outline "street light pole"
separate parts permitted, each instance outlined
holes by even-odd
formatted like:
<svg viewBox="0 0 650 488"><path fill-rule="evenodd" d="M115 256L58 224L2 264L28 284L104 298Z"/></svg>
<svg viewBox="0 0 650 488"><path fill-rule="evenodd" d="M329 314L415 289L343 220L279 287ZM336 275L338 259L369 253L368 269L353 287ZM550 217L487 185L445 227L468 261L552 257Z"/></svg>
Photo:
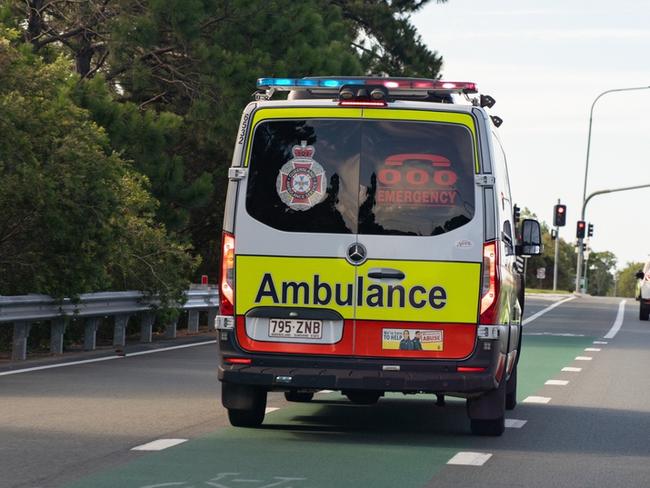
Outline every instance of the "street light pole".
<svg viewBox="0 0 650 488"><path fill-rule="evenodd" d="M650 188L650 184L644 184L640 185L625 187L614 189L609 189L593 192L587 197L583 203L582 209L581 211L582 219L583 221L586 211L586 207L590 200L595 196L605 194L632 190L646 188ZM583 238L579 239L578 238L579 254L577 270L577 273L581 273L582 270L580 265L583 258ZM576 279L576 292L580 291L579 285L580 283L580 274L577 274ZM585 278L586 276L586 268L585 270Z"/></svg>
<svg viewBox="0 0 650 488"><path fill-rule="evenodd" d="M644 86L642 87L636 87L613 89L607 90L599 94L594 100L591 106L590 113L588 135L585 171L583 190L583 203L581 216L580 220L584 221L585 219L586 197L588 174L590 150L593 116L594 108L598 100L605 95L610 93L632 91L650 89L650 86ZM580 280L584 256L583 253L583 238L578 238L578 256L576 270L576 276L575 291L580 293Z"/></svg>

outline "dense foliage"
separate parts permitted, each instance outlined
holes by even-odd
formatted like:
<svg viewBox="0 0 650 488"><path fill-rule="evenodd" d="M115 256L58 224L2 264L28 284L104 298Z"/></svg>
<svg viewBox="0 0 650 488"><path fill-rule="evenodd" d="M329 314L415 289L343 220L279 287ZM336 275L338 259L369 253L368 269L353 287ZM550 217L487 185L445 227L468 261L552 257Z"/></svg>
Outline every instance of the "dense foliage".
<svg viewBox="0 0 650 488"><path fill-rule="evenodd" d="M3 29L0 80L2 142L0 146L0 293L46 292L60 295L107 288L178 289L180 278L190 279L194 273L216 274L226 174L241 111L253 92L256 77L279 76L383 74L438 77L442 58L424 45L408 17L430 0L260 0L6 0L0 7L0 25ZM197 260L188 253L202 257L201 267L194 272Z"/></svg>

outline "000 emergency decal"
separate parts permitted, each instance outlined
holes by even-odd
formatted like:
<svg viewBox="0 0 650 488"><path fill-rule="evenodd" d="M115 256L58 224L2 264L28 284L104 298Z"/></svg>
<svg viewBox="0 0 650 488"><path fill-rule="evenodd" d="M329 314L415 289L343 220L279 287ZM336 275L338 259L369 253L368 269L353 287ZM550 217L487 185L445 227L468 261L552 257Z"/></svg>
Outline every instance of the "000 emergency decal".
<svg viewBox="0 0 650 488"><path fill-rule="evenodd" d="M354 269L342 258L310 258L288 257L246 256L239 255L236 259L237 315L245 314L253 308L265 306L323 308L337 310L345 319L376 320L391 320L471 323L476 322L480 263L375 260L370 260ZM404 280L394 283L387 283L369 278L367 273L374 268L397 268L405 274Z"/></svg>

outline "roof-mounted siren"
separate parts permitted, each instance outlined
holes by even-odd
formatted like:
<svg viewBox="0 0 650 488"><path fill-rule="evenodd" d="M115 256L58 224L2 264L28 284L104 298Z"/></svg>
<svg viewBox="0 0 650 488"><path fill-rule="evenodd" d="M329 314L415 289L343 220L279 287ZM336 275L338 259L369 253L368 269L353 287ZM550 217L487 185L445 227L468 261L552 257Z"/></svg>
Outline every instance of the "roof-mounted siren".
<svg viewBox="0 0 650 488"><path fill-rule="evenodd" d="M458 94L467 95L477 93L476 83L470 82L451 82L439 80L412 78L356 77L340 77L336 78L324 77L311 77L307 78L261 78L257 80L258 96L269 99L275 91L307 91L315 95L332 95L347 105L352 105L356 98L363 99L369 102L375 102L377 106L386 104L387 100L391 98L410 97L420 97L424 98L432 94Z"/></svg>

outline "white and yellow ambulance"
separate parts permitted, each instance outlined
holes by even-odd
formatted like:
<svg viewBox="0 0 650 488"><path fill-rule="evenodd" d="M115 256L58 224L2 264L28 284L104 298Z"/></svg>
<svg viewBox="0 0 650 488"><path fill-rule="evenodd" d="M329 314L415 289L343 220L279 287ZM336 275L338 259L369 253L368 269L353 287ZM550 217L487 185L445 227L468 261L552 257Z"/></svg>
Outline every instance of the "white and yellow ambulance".
<svg viewBox="0 0 650 488"><path fill-rule="evenodd" d="M493 126L501 120L489 117L484 106L494 104L493 98L478 95L474 83L452 83L426 79L359 77L294 79L260 78L256 100L245 108L237 137L229 179L223 229L220 287L221 308L217 321L221 358L222 401L234 426L256 426L263 421L268 391L284 391L288 400L309 401L318 389L339 390L355 403L375 403L385 392L428 393L466 397L473 433L499 436L504 431L504 411L516 404L516 372L521 336L521 279L516 267L516 256L541 252L539 223L528 219L519 224L513 213L505 156ZM285 99L272 99L277 92L289 92Z"/></svg>

